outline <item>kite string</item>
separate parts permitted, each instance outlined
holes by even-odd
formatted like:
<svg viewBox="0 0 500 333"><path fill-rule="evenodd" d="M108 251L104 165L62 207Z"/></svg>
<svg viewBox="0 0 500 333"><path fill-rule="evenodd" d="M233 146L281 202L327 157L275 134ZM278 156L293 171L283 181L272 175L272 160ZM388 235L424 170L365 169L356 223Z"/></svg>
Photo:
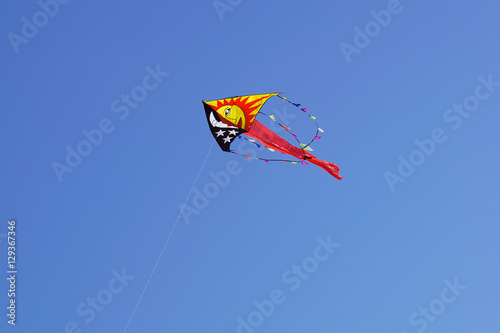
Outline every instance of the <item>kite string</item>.
<svg viewBox="0 0 500 333"><path fill-rule="evenodd" d="M128 320L123 333L125 333L127 330L131 321L146 290L162 256L168 244L182 214L191 194L192 193L204 167L215 142L214 140L208 151L202 164L196 177L185 201L175 222L167 238L154 266L148 279L135 306L131 315Z"/></svg>

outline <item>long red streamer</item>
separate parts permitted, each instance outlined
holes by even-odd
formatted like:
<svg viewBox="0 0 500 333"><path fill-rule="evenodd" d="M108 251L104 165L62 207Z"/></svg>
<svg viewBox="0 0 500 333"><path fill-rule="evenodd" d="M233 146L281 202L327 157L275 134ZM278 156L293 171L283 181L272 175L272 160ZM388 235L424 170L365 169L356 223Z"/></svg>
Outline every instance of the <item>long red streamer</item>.
<svg viewBox="0 0 500 333"><path fill-rule="evenodd" d="M257 120L254 120L249 131L244 134L260 141L264 146L281 152L312 163L318 166L339 180L344 178L339 175L340 168L333 163L318 159L313 155L306 151L292 145L287 141L270 130Z"/></svg>

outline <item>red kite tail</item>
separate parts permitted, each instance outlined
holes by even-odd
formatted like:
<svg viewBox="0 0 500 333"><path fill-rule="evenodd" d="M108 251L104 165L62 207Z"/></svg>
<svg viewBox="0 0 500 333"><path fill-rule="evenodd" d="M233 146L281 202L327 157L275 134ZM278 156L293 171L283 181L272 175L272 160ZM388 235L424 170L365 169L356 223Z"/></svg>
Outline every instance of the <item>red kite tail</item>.
<svg viewBox="0 0 500 333"><path fill-rule="evenodd" d="M272 131L267 128L257 120L254 120L249 131L244 134L260 141L264 146L295 157L301 160L305 160L318 166L339 180L344 178L339 175L340 168L333 163L318 159L313 155L306 151L290 144L289 142L282 138Z"/></svg>

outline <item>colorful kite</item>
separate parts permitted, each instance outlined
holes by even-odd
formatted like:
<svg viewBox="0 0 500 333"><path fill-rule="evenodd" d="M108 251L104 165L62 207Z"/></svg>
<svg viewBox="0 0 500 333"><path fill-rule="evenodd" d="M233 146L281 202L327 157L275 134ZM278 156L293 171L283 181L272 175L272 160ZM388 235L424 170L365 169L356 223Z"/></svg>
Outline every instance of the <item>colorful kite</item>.
<svg viewBox="0 0 500 333"><path fill-rule="evenodd" d="M339 174L340 168L333 163L317 159L308 151L313 151L309 146L312 142L321 138L319 134L324 131L318 127L314 117L308 114L306 108L300 108L300 104L293 103L276 93L252 95L233 97L205 102L203 101L208 122L211 131L215 139L223 151L239 154L231 149L231 144L237 137L245 139L258 145L254 140L257 140L271 151L278 151L282 153L290 155L300 160L301 164L306 164L310 162L320 167L338 179L343 179ZM302 148L294 146L267 128L261 123L255 119L258 113L264 114L260 110L264 103L273 96L277 96L298 108L305 113L316 123L317 129L315 137L307 144L300 143L295 134L290 131L290 128L278 123L273 115L269 116L272 120L276 122L293 136ZM254 158L266 161L279 161L296 163L299 161L265 159L258 157ZM244 134L254 139L246 139L240 135ZM245 155L245 157L252 158L251 156Z"/></svg>

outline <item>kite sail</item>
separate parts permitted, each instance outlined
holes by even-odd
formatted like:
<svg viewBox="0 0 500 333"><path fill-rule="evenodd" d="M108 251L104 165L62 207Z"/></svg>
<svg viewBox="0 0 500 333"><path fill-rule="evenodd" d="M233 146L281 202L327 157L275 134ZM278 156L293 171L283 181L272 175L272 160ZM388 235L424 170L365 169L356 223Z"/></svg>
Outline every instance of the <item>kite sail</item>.
<svg viewBox="0 0 500 333"><path fill-rule="evenodd" d="M312 142L320 138L319 133L324 131L317 126L317 131L315 137L307 144L300 143L294 133L290 132L290 128L278 123L282 127L290 133L297 141L302 148L296 147L266 127L256 119L258 113L264 114L259 110L269 98L276 96L292 104L305 113L316 123L315 118L307 113L306 108L300 108L300 104L293 103L276 93L263 94L232 97L211 101L203 101L207 119L210 129L216 141L222 150L228 152L239 154L231 149L232 142L243 134L252 138L247 140L253 142L257 140L264 146L273 151L277 151L294 157L300 160L302 164L313 163L329 173L337 179L343 179L339 174L340 168L333 163L318 159L308 151L312 150L309 146ZM275 160L254 157L267 162ZM296 163L296 161L278 160L279 161L291 162ZM275 122L274 116L268 116Z"/></svg>

